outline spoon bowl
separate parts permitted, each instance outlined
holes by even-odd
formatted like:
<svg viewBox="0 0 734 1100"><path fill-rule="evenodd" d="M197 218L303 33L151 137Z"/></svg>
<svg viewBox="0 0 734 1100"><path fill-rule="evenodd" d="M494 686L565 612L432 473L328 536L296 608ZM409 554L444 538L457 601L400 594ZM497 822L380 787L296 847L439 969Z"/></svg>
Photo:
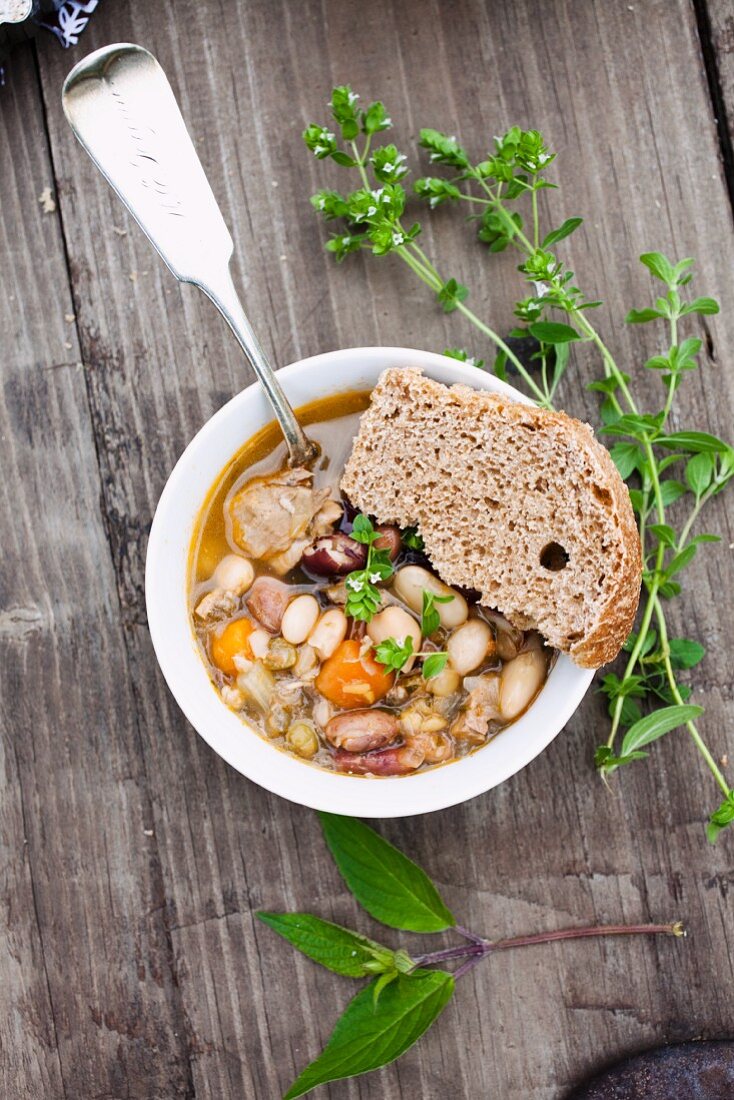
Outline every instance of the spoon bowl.
<svg viewBox="0 0 734 1100"><path fill-rule="evenodd" d="M68 74L62 89L62 106L74 134L148 237L177 279L200 286L224 316L267 394L287 442L291 466L309 466L317 456L318 448L307 438L245 314L229 271L233 242L194 147L170 85L161 66L149 52L136 44L107 45L82 59Z"/></svg>

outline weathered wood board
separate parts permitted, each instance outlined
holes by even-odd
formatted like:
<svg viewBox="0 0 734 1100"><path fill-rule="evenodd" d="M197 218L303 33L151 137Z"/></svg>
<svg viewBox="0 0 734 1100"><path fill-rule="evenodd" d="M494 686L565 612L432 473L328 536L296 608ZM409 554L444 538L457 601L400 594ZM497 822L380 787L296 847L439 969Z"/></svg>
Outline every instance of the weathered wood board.
<svg viewBox="0 0 734 1100"><path fill-rule="evenodd" d="M337 269L322 251L324 232L306 202L316 185L339 182L339 171L312 160L299 141L305 123L324 119L331 84L348 81L366 98L384 98L414 165L416 132L425 124L455 132L480 153L496 131L514 122L541 128L559 153L553 217L580 214L587 221L565 252L583 284L606 301L599 323L623 363L634 371L655 348L654 333L621 325L626 309L646 303L652 290L636 255L650 248L697 257L698 291L722 298L723 314L690 326L707 339L708 363L683 400L687 425L731 436L734 387L727 366L734 342L734 234L710 86L712 49L724 92L726 5L711 4L707 52L699 40L701 13L682 0L627 3L454 0L450 3L256 0L235 3L105 0L75 50L63 53L50 37L14 55L0 99L0 196L3 553L0 568L1 797L0 880L0 1082L12 1097L277 1097L325 1040L351 985L299 957L252 918L254 909L303 908L377 932L350 900L324 849L315 815L259 790L220 761L184 721L157 671L144 617L144 547L156 500L177 457L200 424L251 378L223 323L197 290L177 285L74 141L60 110L59 87L72 62L106 41L137 41L154 51L168 73L235 239L237 280L266 349L282 363L334 347L380 344L487 351L455 316L445 317L397 261L358 258ZM322 1090L340 1098L478 1096L554 1100L606 1060L663 1040L732 1035L732 838L708 848L701 823L718 795L685 736L670 737L605 793L590 760L605 719L594 694L543 756L501 788L460 808L380 826L433 874L464 923L493 936L593 921L686 918L689 941L559 944L495 958L467 978L435 1031L400 1063L367 1079ZM732 750L732 504L719 497L708 525L724 538L692 565L674 626L710 646L695 679L709 739L718 756ZM426 228L425 243L443 270L470 285L473 307L501 330L510 329L516 288L511 256L488 257L452 212L439 211ZM593 420L596 399L583 388L599 367L584 351L566 377L563 395L568 410ZM58 209L45 215L36 199L48 185Z"/></svg>

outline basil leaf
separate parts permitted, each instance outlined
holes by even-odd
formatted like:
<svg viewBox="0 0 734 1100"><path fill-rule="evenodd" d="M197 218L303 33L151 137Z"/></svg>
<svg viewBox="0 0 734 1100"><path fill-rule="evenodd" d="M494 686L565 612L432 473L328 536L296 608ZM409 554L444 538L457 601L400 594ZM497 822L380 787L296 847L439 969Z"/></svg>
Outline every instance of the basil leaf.
<svg viewBox="0 0 734 1100"><path fill-rule="evenodd" d="M625 414L610 424L601 429L602 433L617 435L629 435L641 440L657 435L662 421L660 416Z"/></svg>
<svg viewBox="0 0 734 1100"><path fill-rule="evenodd" d="M392 123L382 102L377 101L370 104L367 110L363 114L362 127L364 134L373 134L390 128Z"/></svg>
<svg viewBox="0 0 734 1100"><path fill-rule="evenodd" d="M449 278L436 293L437 300L441 303L444 312L448 313L452 312L458 308L459 303L465 300L469 293L468 288L462 284L458 283L455 278Z"/></svg>
<svg viewBox="0 0 734 1100"><path fill-rule="evenodd" d="M631 726L643 716L639 705L634 698L630 696L623 697L620 714L620 725L624 728Z"/></svg>
<svg viewBox="0 0 734 1100"><path fill-rule="evenodd" d="M698 545L704 543L716 543L721 541L721 536L703 533L693 537L690 541L688 545Z"/></svg>
<svg viewBox="0 0 734 1100"><path fill-rule="evenodd" d="M423 551L425 547L423 540L419 532L417 527L407 527L402 532L402 542L405 547L419 551ZM448 354L446 351L444 354Z"/></svg>
<svg viewBox="0 0 734 1100"><path fill-rule="evenodd" d="M436 932L454 926L455 919L442 900L436 888L423 870L372 829L356 819L319 812L325 838L334 859L349 888L361 905L376 919L394 928L419 932Z"/></svg>
<svg viewBox="0 0 734 1100"><path fill-rule="evenodd" d="M322 1054L305 1068L285 1095L283 1100L294 1100L321 1084L350 1077L376 1069L391 1063L416 1042L436 1019L450 999L454 989L454 978L446 972L418 970L409 976L402 975L382 988L377 1006L373 1003L377 979L370 983L353 998L338 1021Z"/></svg>
<svg viewBox="0 0 734 1100"><path fill-rule="evenodd" d="M622 743L622 756L627 755L652 742L679 726L700 716L703 712L703 707L691 705L676 705L662 708L636 722L626 733Z"/></svg>
<svg viewBox="0 0 734 1100"><path fill-rule="evenodd" d="M259 920L271 928L309 958L336 973L355 978L393 969L394 964L394 952L365 937L340 926L307 913L275 913L260 911L255 914Z"/></svg>
<svg viewBox="0 0 734 1100"><path fill-rule="evenodd" d="M569 325L560 322L540 321L529 326L530 333L540 342L551 344L561 344L582 339L579 333Z"/></svg>

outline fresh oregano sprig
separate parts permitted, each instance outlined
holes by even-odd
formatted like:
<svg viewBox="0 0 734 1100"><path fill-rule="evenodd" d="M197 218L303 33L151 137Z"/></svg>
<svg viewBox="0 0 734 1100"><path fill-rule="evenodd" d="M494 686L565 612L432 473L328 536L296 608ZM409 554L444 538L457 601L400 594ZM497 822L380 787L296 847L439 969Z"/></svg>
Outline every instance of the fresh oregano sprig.
<svg viewBox="0 0 734 1100"><path fill-rule="evenodd" d="M373 150L374 131L367 120L381 104L372 104L364 111L357 108L358 96L347 86L333 89L331 104L333 118L342 128L342 147L330 128L312 124L303 133L304 142L318 160L330 159L341 166L356 170L361 184L356 190L344 193L328 189L319 190L310 200L314 208L328 221L342 220L347 228L332 235L325 247L341 262L352 252L367 250L378 256L395 254L433 291L445 312L459 311L494 343L523 378L531 392L541 404L548 404L548 394L543 392L519 358L499 335L491 329L464 304L469 290L454 277L441 275L417 242L421 229L419 222L405 224L406 193L400 181L407 175L406 156L392 144ZM380 129L388 129L392 124L382 108Z"/></svg>
<svg viewBox="0 0 734 1100"><path fill-rule="evenodd" d="M424 658L421 670L423 677L428 680L438 675L448 663L448 653L442 650L424 651L414 652L413 639L407 635L403 640L388 638L374 646L375 659L390 671L399 671L403 668L410 658L414 656Z"/></svg>
<svg viewBox="0 0 734 1100"><path fill-rule="evenodd" d="M320 817L327 845L351 893L374 919L396 929L418 933L435 933L453 929L462 941L453 946L413 956L403 949L393 950L366 936L307 913L257 912L258 918L313 961L340 975L369 979L349 1003L336 1024L324 1051L302 1071L283 1099L294 1100L322 1084L362 1074L391 1063L414 1044L436 1020L454 994L457 980L489 955L501 950L568 939L637 934L686 935L682 923L600 926L573 928L492 941L460 927L432 881L420 867L359 820L322 813ZM454 972L431 968L456 961Z"/></svg>
<svg viewBox="0 0 734 1100"><path fill-rule="evenodd" d="M611 721L608 741L597 750L596 763L605 779L620 766L647 756L643 747L684 723L724 797L709 819L708 836L713 841L734 818L734 793L695 725L702 711L687 704L691 689L678 681L680 672L694 667L706 652L696 640L669 637L664 604L681 592L680 574L704 542L716 541L716 536L692 533L701 510L734 477L734 449L708 433L668 430L676 394L687 374L699 368L700 339L678 333L683 319L719 312L711 297L684 298L692 277L692 259L673 262L658 252L643 253L640 260L665 289L652 306L630 311L626 319L631 324L657 322L667 326L667 347L644 365L659 375L663 388L662 408L652 414L642 410L633 392L631 377L622 371L588 315L600 302L585 295L553 248L581 226L582 218L570 217L545 233L540 229L539 191L557 186L545 177L555 158L538 131L510 127L483 159L475 162L457 140L433 129L421 130L420 141L432 163L447 170L447 175L423 177L413 187L432 209L446 203L467 207L479 238L491 253L513 249L529 292L514 307L518 324L507 338L530 338L536 343L529 369L505 341L466 306L469 288L445 276L419 246L420 223L404 224L406 195L400 182L407 174L407 158L392 145L375 150L365 122L369 107L344 153L335 141L314 147L311 126L303 137L316 154L355 170L363 186L347 194L323 190L312 198L313 205L329 220L343 219L348 233L335 235L327 245L339 261L352 251L368 249L377 255L396 254L434 293L445 311L458 311L495 345L494 373L503 378L513 368L538 404L552 409L557 388L567 366L571 345L588 344L599 356L604 376L588 388L600 393L603 430L615 440L610 452L629 488L638 523L644 558L643 593L639 626L627 642L627 660L622 676L610 673L601 682L608 701ZM669 520L668 509L679 501L690 509L677 528ZM332 111L337 122L351 89L335 89ZM460 349L448 349L446 354L481 365ZM383 129L391 125L383 112Z"/></svg>
<svg viewBox="0 0 734 1100"><path fill-rule="evenodd" d="M351 537L368 547L367 561L363 569L353 571L346 576L345 583L347 596L344 613L356 620L369 623L381 606L381 594L377 584L389 578L394 571L388 550L377 548L375 544L381 536L367 516L358 513L354 520Z"/></svg>

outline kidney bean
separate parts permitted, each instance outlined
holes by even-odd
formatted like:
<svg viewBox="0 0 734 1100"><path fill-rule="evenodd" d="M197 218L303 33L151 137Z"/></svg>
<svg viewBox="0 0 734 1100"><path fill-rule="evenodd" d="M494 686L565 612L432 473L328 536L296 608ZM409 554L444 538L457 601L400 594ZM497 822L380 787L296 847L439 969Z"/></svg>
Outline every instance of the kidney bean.
<svg viewBox="0 0 734 1100"><path fill-rule="evenodd" d="M271 577L261 576L256 579L246 600L247 607L255 618L271 633L278 633L286 609L292 595L291 587Z"/></svg>
<svg viewBox="0 0 734 1100"><path fill-rule="evenodd" d="M385 524L380 524L375 527L375 531L380 532L380 538L376 540L374 544L377 549L383 550L387 550L391 561L395 561L399 554L402 548L402 541L400 531L397 526Z"/></svg>
<svg viewBox="0 0 734 1100"><path fill-rule="evenodd" d="M367 547L342 532L337 532L319 538L303 552L301 564L308 572L318 576L334 576L347 574L355 570L364 568L367 558Z"/></svg>
<svg viewBox="0 0 734 1100"><path fill-rule="evenodd" d="M326 739L337 749L343 749L352 753L365 753L382 748L396 739L399 732L398 722L394 715L382 710L369 710L365 709L337 715L329 720L324 731Z"/></svg>
<svg viewBox="0 0 734 1100"><path fill-rule="evenodd" d="M338 750L333 757L334 764L337 770L357 775L396 776L408 774L420 767L424 760L423 750L403 745L399 747L393 747L370 753L353 753L343 750Z"/></svg>

